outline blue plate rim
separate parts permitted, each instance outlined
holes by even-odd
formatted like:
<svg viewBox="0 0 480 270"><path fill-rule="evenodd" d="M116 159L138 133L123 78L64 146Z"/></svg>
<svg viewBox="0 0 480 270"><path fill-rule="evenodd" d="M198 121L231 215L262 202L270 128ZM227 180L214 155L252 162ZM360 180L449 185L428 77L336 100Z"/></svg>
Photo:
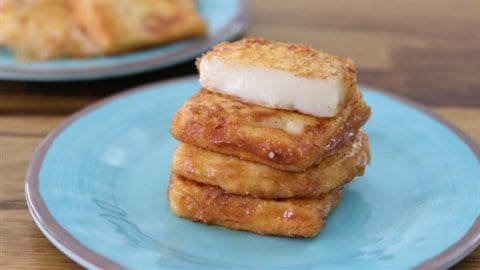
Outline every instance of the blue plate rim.
<svg viewBox="0 0 480 270"><path fill-rule="evenodd" d="M223 41L232 39L239 35L245 31L250 21L250 17L247 0L238 0L240 8L237 13L230 22L226 24L214 35L205 37L199 42L191 46L165 54L159 55L146 59L123 63L112 66L99 67L95 68L89 67L78 67L65 69L61 67L36 69L24 69L20 67L0 67L0 79L19 81L63 81L103 79L127 75L137 74L142 72L166 67L177 64L202 53L217 44Z"/></svg>
<svg viewBox="0 0 480 270"><path fill-rule="evenodd" d="M118 99L140 92L147 91L153 87L159 87L176 82L197 79L196 74L147 84L132 88L100 100L75 113L69 117L56 128L52 130L36 148L29 165L25 182L25 194L28 208L35 223L48 240L68 257L85 268L116 269L124 269L122 266L86 247L77 240L57 222L48 209L40 193L39 186L39 173L45 156L52 143L59 134L79 118L100 107ZM418 265L413 269L446 269L452 266L464 258L480 245L480 213L470 228L461 238L446 249ZM411 107L444 125L460 138L472 151L480 161L480 146L471 138L450 122L422 105L406 98L371 87L365 86L369 90L385 95Z"/></svg>

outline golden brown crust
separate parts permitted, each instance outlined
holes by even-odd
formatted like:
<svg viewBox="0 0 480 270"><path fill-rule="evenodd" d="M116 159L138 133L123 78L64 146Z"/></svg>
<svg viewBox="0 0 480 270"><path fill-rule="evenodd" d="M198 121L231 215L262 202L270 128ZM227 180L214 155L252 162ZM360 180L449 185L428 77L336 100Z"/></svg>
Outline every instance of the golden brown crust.
<svg viewBox="0 0 480 270"><path fill-rule="evenodd" d="M70 4L74 13L76 19L80 24L89 34L102 48L107 53L115 53L172 42L180 39L197 36L202 36L206 34L206 24L196 11L192 0L168 0L164 1L152 0L138 0L134 1L126 0L70 0Z"/></svg>
<svg viewBox="0 0 480 270"><path fill-rule="evenodd" d="M10 48L17 58L24 60L43 60L67 56L82 57L89 55L96 55L100 53L100 49L96 45L82 30L77 24L73 18L67 4L64 0L32 0L28 1L8 0L2 0L0 3L0 43Z"/></svg>
<svg viewBox="0 0 480 270"><path fill-rule="evenodd" d="M149 0L32 0L25 1L13 0L0 0L0 44L7 46L19 59L28 60L43 60L62 57L82 57L124 52L129 50L163 44L185 38L206 35L206 24L196 11L193 0L167 0L163 1Z"/></svg>
<svg viewBox="0 0 480 270"><path fill-rule="evenodd" d="M177 112L173 120L171 129L172 135L180 141L213 151L264 164L280 170L301 172L353 141L357 132L370 116L370 108L364 103L358 90L351 94L348 103L339 115L333 118L319 118L290 111L269 108L243 103L230 97L224 96L202 89L185 103ZM283 127L289 124L304 126L298 134L289 133Z"/></svg>
<svg viewBox="0 0 480 270"><path fill-rule="evenodd" d="M227 62L245 65L262 66L291 73L297 76L316 79L324 79L331 76L342 76L349 85L356 85L356 70L352 60L329 54L306 45L287 43L269 41L263 38L246 38L233 42L223 42L217 45L211 50L197 60L197 68L201 60L220 59Z"/></svg>
<svg viewBox="0 0 480 270"><path fill-rule="evenodd" d="M168 191L168 197L171 209L175 215L194 221L218 225L232 229L249 231L261 234L267 234L294 237L313 237L323 228L325 219L329 213L337 204L341 197L342 191L338 189L325 194L316 199L302 199L268 200L256 199L251 197L228 194L218 187L203 185L173 174Z"/></svg>
<svg viewBox="0 0 480 270"><path fill-rule="evenodd" d="M172 173L179 175L194 181L219 187L229 193L266 199L310 197L317 197L324 193L350 182L356 176L362 175L369 160L369 150L367 134L359 132L354 143L342 149L337 153L324 160L320 164L300 173L280 171L261 164L245 161L237 158L216 153L188 144L180 144L175 153L172 164Z"/></svg>

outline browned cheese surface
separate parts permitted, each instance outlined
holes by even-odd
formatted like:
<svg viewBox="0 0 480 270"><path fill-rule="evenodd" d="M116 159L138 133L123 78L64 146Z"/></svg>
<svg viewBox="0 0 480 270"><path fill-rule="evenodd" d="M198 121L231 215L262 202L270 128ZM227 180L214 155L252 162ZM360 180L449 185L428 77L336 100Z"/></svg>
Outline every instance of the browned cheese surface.
<svg viewBox="0 0 480 270"><path fill-rule="evenodd" d="M175 153L172 163L172 172L194 181L219 187L229 193L267 199L301 197L317 197L322 193L329 191L352 181L354 177L362 175L369 160L369 149L367 136L364 132L359 132L353 144L343 148L337 153L322 161L319 165L311 167L304 172L288 172L277 170L265 165L213 152L188 144L181 143Z"/></svg>
<svg viewBox="0 0 480 270"><path fill-rule="evenodd" d="M165 1L149 0L138 0L134 1L126 0L69 0L75 19L106 53L117 53L139 48L162 44L185 38L205 35L207 31L207 27L205 22L200 16L196 10L193 0L169 0Z"/></svg>
<svg viewBox="0 0 480 270"><path fill-rule="evenodd" d="M207 25L197 11L193 0L167 0L163 1L149 0L51 0L31 0L27 1L13 0L1 0L0 5L0 43L8 47L20 61L39 61L53 58L70 57L91 57L107 54L127 52L136 49L164 44L186 38L202 36L207 33Z"/></svg>
<svg viewBox="0 0 480 270"><path fill-rule="evenodd" d="M301 172L305 170L327 156L337 151L342 147L352 142L357 132L370 116L370 109L364 102L359 91L352 94L346 106L338 116L331 118L319 118L292 111L280 110L241 102L231 97L218 94L202 89L185 103L177 112L172 123L171 132L179 141L197 146L213 151L264 164L280 170ZM293 133L286 129L286 125L300 125L299 132Z"/></svg>
<svg viewBox="0 0 480 270"><path fill-rule="evenodd" d="M340 200L342 192L340 188L325 194L318 198L312 199L298 199L268 200L230 194L226 193L220 188L198 183L173 174L169 187L168 196L172 212L178 216L195 221L223 226L227 228L250 231L255 233L295 237L314 237L323 227L327 216Z"/></svg>

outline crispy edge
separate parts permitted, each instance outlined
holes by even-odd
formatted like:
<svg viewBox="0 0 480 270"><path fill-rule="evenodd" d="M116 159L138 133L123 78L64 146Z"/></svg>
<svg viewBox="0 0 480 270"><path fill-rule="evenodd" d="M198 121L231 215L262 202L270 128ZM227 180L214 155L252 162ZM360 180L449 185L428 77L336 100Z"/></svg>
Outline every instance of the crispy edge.
<svg viewBox="0 0 480 270"><path fill-rule="evenodd" d="M118 4L114 1L108 0L103 1L85 0L68 0L71 8L76 19L79 23L103 50L107 54L116 54L142 48L165 44L191 37L202 36L206 34L207 30L207 24L195 9L195 4L191 1L182 1L178 0L170 2L176 9L176 15L166 18L159 16L152 11L145 14L142 19L136 22L138 27L138 39L136 42L129 39L122 41L122 37L125 33L120 26L124 22L124 18L117 18L111 13L112 8L107 6Z"/></svg>
<svg viewBox="0 0 480 270"><path fill-rule="evenodd" d="M188 144L180 144L174 155L172 166L173 173L198 182L219 187L229 193L266 199L293 198L309 198L321 196L321 194L348 183L358 176L363 174L365 168L369 161L369 148L367 134L359 132L354 143L345 147L339 152L322 161L319 165L311 167L304 172L297 173L277 170L264 165L213 152Z"/></svg>
<svg viewBox="0 0 480 270"><path fill-rule="evenodd" d="M341 188L325 194L320 198L310 199L263 200L245 196L239 196L226 193L221 188L196 183L180 176L172 175L168 190L168 198L172 212L177 216L198 222L223 226L232 229L249 231L261 234L276 235L292 237L314 237L324 227L325 219L331 211L338 203L342 194Z"/></svg>
<svg viewBox="0 0 480 270"><path fill-rule="evenodd" d="M72 17L66 1L60 0L47 0L25 1L6 0L0 4L0 22L6 25L4 28L0 27L0 43L10 49L15 55L18 60L25 61L40 61L68 56L79 57L93 56L100 54L100 50L92 40L85 34Z"/></svg>
<svg viewBox="0 0 480 270"><path fill-rule="evenodd" d="M324 79L331 76L342 76L349 85L356 85L356 69L353 61L349 58L345 58L327 53L303 44L287 43L271 41L261 37L249 37L233 42L226 41L218 44L211 50L207 52L197 59L196 63L198 69L200 62L204 59L209 60L213 58L244 65L264 66L270 68L292 73L296 76L317 79Z"/></svg>
<svg viewBox="0 0 480 270"><path fill-rule="evenodd" d="M174 117L171 128L171 133L177 140L194 145L216 152L263 164L279 170L301 172L315 164L319 164L323 159L337 152L343 147L353 142L358 131L366 122L370 116L370 109L363 100L359 90L355 91L350 98L350 102L342 112L335 118L323 118L307 117L329 121L330 128L323 134L317 134L315 141L309 142L303 137L284 133L289 143L281 143L269 142L263 137L250 137L246 134L240 134L234 129L236 125L226 121L225 116L219 115L217 105L213 104L211 108L202 105L196 108L194 101L202 95L221 95L202 89L185 103L177 112ZM241 102L232 98L223 96L239 106L245 106L258 107L268 111L272 114L282 110L268 108L249 104L245 105ZM190 111L196 111L201 108L212 111L213 115L206 116L200 114L193 118ZM314 128L311 133L317 133Z"/></svg>

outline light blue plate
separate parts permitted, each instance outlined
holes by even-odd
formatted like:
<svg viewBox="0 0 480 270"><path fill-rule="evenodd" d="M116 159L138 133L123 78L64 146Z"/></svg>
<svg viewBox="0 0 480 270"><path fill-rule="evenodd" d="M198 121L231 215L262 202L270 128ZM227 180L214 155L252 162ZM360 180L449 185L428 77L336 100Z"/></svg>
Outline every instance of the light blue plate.
<svg viewBox="0 0 480 270"><path fill-rule="evenodd" d="M0 47L0 79L17 80L44 81L73 80L84 80L104 78L137 73L144 71L165 67L182 62L195 57L219 42L233 38L241 33L247 27L248 17L245 0L198 0L198 8L201 15L207 22L209 32L206 38L191 39L164 46L120 55L94 58L78 59L65 59L28 63L15 61L14 57L4 48Z"/></svg>
<svg viewBox="0 0 480 270"><path fill-rule="evenodd" d="M451 129L420 110L379 92L363 89L364 97L373 110L373 116L365 128L371 139L372 161L364 176L347 186L343 200L327 221L327 227L315 239L292 239L259 235L195 223L173 216L167 203L166 192L170 174L170 165L176 142L169 133L170 124L175 111L199 88L195 77L144 86L99 103L75 115L63 125L51 133L35 153L29 171L26 190L29 207L36 223L50 240L68 256L85 267L148 269L241 269L405 269L419 266L424 269L448 267L467 255L480 242L480 165L475 146L470 146Z"/></svg>

